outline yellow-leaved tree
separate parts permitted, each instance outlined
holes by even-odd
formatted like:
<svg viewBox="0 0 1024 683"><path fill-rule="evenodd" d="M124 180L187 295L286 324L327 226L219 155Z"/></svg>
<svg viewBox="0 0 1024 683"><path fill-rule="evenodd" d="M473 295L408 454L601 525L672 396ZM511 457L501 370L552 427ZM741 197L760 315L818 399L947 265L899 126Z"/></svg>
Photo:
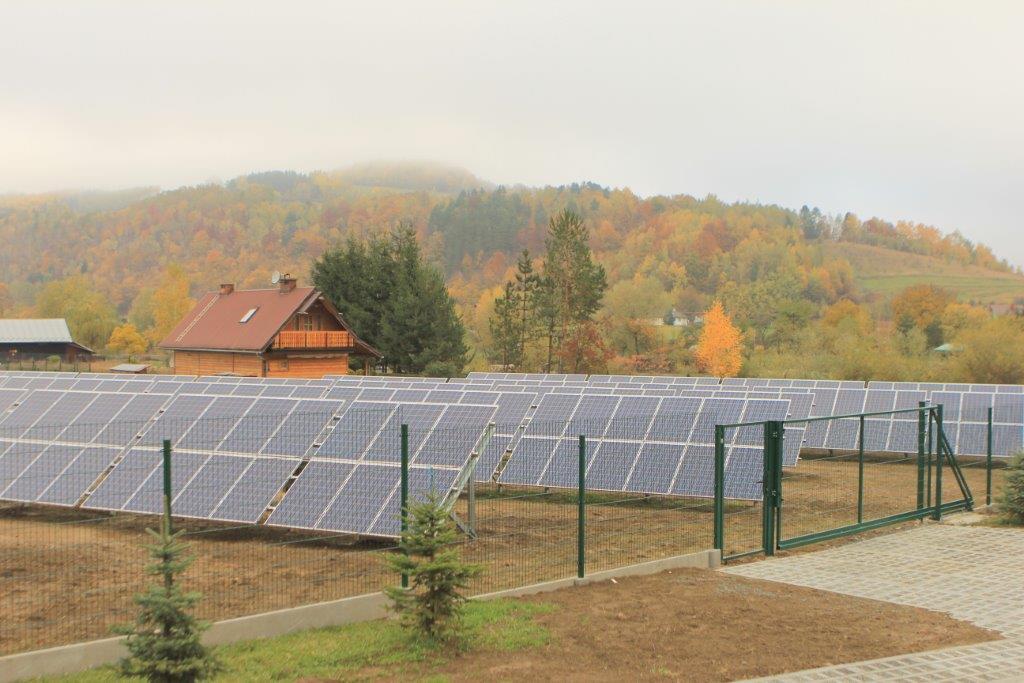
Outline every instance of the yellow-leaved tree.
<svg viewBox="0 0 1024 683"><path fill-rule="evenodd" d="M721 303L717 301L703 314L703 325L695 354L696 361L699 369L704 372L717 377L732 377L738 375L742 362L742 340L740 331L725 312Z"/></svg>
<svg viewBox="0 0 1024 683"><path fill-rule="evenodd" d="M189 295L190 284L187 276L180 266L171 264L165 271L159 286L153 293L151 301L153 322L153 326L149 331L149 338L154 343L161 341L194 306L195 302Z"/></svg>
<svg viewBox="0 0 1024 683"><path fill-rule="evenodd" d="M132 323L126 323L117 327L113 330L107 343L107 347L110 351L128 356L130 362L133 356L144 353L148 347L148 342Z"/></svg>

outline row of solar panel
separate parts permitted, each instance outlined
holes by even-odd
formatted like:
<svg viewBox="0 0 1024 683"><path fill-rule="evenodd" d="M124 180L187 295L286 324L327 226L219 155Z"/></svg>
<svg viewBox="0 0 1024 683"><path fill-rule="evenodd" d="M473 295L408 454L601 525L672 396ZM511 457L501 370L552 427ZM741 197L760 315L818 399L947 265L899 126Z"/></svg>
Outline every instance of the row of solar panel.
<svg viewBox="0 0 1024 683"><path fill-rule="evenodd" d="M895 393L878 393L886 390L845 389L842 398L832 389L815 389L811 416L824 416L859 412L863 410L878 411L915 407L917 400L927 400L944 405L947 433L959 436L958 423L985 423L987 407L993 406L995 423L1001 427L994 430L995 455L1003 457L1014 454L1019 440L1014 427L1019 426L1024 432L1024 421L1020 418L1023 400L1008 394L943 392L899 393L903 398L897 402ZM355 388L347 381L330 388L323 387L331 398L374 400L427 401L460 401L458 390L473 388L468 385L453 385L448 389L427 390L428 383L407 383L391 380L388 385ZM684 396L711 395L722 397L764 398L771 396L764 390L759 393L732 393L722 388L702 387L678 388L671 394L666 390L645 390L642 384L639 390L615 390L614 395L669 395ZM849 434L837 435L846 427L834 427L831 439L827 436L830 429L826 422L812 427L808 446L818 448L844 448L849 441ZM985 455L987 439L976 439L977 426L964 429L964 440L951 440L958 453L966 455ZM179 385L216 392L228 387L269 390L282 388L274 386L193 383ZM907 449L904 438L895 436L883 447ZM322 387L305 386L292 388L285 387L285 391L303 389L319 397ZM535 394L542 394L553 390L536 388L533 392L520 392L529 397L520 400L523 405ZM8 390L0 389L0 402L13 395ZM574 387L560 388L559 393L580 391ZM797 387L786 390L790 393L813 390ZM501 419L501 424L513 424L515 418ZM48 418L39 422L52 425L57 420ZM595 387L597 392L610 393L606 387ZM87 418L94 423L103 417L99 415ZM966 412L961 417L959 407L963 403ZM392 382L402 388L389 388ZM106 380L89 380L100 383Z"/></svg>
<svg viewBox="0 0 1024 683"><path fill-rule="evenodd" d="M574 488L578 483L578 434L588 435L586 474L588 489L708 497L713 496L714 425L750 421L783 420L790 414L789 400L652 397L623 397L550 393L544 396L497 480L503 484ZM726 442L726 495L731 498L755 500L761 499L761 460L763 431L755 426L729 430ZM800 445L798 439L792 453L793 465Z"/></svg>
<svg viewBox="0 0 1024 683"><path fill-rule="evenodd" d="M124 447L55 443L37 437L82 440L109 437L126 398L137 416L140 401L154 401L155 396L32 391L25 401L4 415L0 428L18 440L3 440L0 449L0 498L74 506L87 496L83 507L138 512L160 512L159 449L145 446L172 434L175 447L173 470L176 514L228 521L255 522L303 462L319 462L300 471L297 494L284 497L267 523L375 535L393 535L397 517L385 511L394 501L376 489L363 490L359 482L386 480L396 485L400 448L398 424L408 424L413 493L423 495L417 483L429 483L444 495L466 466L470 455L494 415L495 407L466 404L393 404L333 401L297 401L192 395L177 395L148 425L121 430L120 437L133 444L122 458ZM292 523L297 514L312 515L314 501L301 492L306 489L323 490L342 487L328 509L308 524ZM34 431L41 416L60 416L70 422L59 433L47 435ZM98 415L97 406L107 413L108 423L86 425L76 421ZM351 477L326 481L318 472L339 472L341 466ZM362 500L348 516L346 501L354 497ZM364 518L375 504L379 513L371 519Z"/></svg>
<svg viewBox="0 0 1024 683"><path fill-rule="evenodd" d="M821 389L813 391L812 417L830 416L914 409L923 401L943 406L943 428L953 450L958 455L986 456L988 435L987 419L990 407L993 414L993 455L1000 457L1012 456L1024 448L1024 399L1019 395L991 393L935 392L876 389L837 390ZM917 451L917 429L918 411L911 410L897 415L874 416L865 420L865 449L872 451L913 452ZM808 423L804 444L808 448L845 450L858 448L859 419L842 419Z"/></svg>
<svg viewBox="0 0 1024 683"><path fill-rule="evenodd" d="M190 376L180 375L158 376L93 373L16 371L0 371L0 387L99 390L131 390L124 387L139 382L148 383L150 392L175 393L180 384L203 383L204 389L190 389L188 393L232 393L225 389L207 389L204 385L217 384L285 387L316 386L328 387L338 383L383 384L393 389L412 384L442 388L442 385L491 383L501 389L516 387L543 386L581 387L612 386L618 389L628 389L640 385L652 390L679 386L801 388L874 389L973 392L1024 394L1024 385L869 381L866 386L860 381L765 378L725 378L720 381L713 377L607 375L586 375L514 373L488 373L470 372L466 379L451 378L339 375L328 375L321 379L266 378L229 376ZM234 392L240 395L257 395L256 390L239 387ZM266 395L289 396L280 389L271 391ZM311 392L298 392L297 397L314 397ZM8 378L23 378L6 384ZM118 384L95 384L104 381Z"/></svg>

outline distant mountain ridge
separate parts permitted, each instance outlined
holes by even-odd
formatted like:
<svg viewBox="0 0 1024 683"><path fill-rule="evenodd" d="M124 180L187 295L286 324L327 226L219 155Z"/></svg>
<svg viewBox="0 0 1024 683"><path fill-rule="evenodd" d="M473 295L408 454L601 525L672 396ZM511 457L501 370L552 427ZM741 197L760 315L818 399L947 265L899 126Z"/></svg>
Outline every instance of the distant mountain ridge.
<svg viewBox="0 0 1024 683"><path fill-rule="evenodd" d="M590 227L595 255L609 271L609 283L645 277L659 282L678 310L690 310L720 296L736 308L750 311L790 295L815 307L887 288L875 285L894 273L866 272L869 263L886 262L899 269L900 258L851 261L843 245L866 245L885 254L912 253L971 271L971 278L1000 280L994 300L1010 299L1023 279L986 247L924 226L825 216L814 210L745 203L726 204L711 196L701 199L683 194L640 198L627 189L609 189L590 182L554 187L496 187L464 169L434 163L366 163L335 171L304 174L286 170L254 173L219 184L204 184L160 192L151 187L110 193L92 192L0 197L0 271L17 305L29 306L42 283L83 274L125 314L139 294L151 289L165 267L180 264L197 293L231 280L240 286L265 285L274 269L305 277L313 260L340 240L408 223L416 229L429 256L446 270L455 296L466 307L507 278L519 250L542 251L548 216L565 207L581 213Z"/></svg>

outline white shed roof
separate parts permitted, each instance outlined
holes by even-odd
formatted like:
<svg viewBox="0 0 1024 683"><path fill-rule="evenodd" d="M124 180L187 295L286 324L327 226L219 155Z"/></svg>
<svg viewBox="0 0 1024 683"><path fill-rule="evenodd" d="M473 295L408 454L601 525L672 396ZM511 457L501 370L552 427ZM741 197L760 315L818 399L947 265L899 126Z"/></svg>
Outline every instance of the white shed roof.
<svg viewBox="0 0 1024 683"><path fill-rule="evenodd" d="M67 323L64 319L0 319L0 343L69 343L73 342Z"/></svg>

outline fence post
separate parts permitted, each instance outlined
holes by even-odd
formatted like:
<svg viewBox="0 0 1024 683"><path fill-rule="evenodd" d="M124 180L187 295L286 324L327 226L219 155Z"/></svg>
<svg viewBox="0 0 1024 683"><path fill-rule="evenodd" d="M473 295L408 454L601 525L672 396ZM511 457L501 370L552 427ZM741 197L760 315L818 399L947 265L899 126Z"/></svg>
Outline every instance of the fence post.
<svg viewBox="0 0 1024 683"><path fill-rule="evenodd" d="M943 404L938 404L935 408L936 442L936 460L935 483L935 505L932 519L936 521L941 521L943 461Z"/></svg>
<svg viewBox="0 0 1024 683"><path fill-rule="evenodd" d="M857 520L857 524L862 524L863 520L864 473L864 459L865 449L864 445L865 423L864 413L859 416L858 478Z"/></svg>
<svg viewBox="0 0 1024 683"><path fill-rule="evenodd" d="M770 421L763 423L764 436L762 486L762 537L763 549L766 556L773 556L775 547L774 519L775 509L774 491L775 487L775 453L777 437L775 430L777 423Z"/></svg>
<svg viewBox="0 0 1024 683"><path fill-rule="evenodd" d="M586 436L580 433L579 438L578 469L578 508L577 513L578 517L577 532L577 577L581 579L585 577L585 544L586 522L586 502L585 498L586 490L585 476L586 462Z"/></svg>
<svg viewBox="0 0 1024 683"><path fill-rule="evenodd" d="M992 470L993 448L993 409L990 405L987 410L987 432L986 455L986 505L990 506L992 502Z"/></svg>
<svg viewBox="0 0 1024 683"><path fill-rule="evenodd" d="M783 504L782 467L784 448L785 429L784 422L775 422L774 439L775 443L772 466L773 470L773 506L774 510L773 531L773 546L777 544L777 540L782 538Z"/></svg>
<svg viewBox="0 0 1024 683"><path fill-rule="evenodd" d="M932 476L933 454L933 434L935 415L934 407L928 410L928 421L926 438L927 442L926 459L926 493L927 503L926 507L931 507L932 503Z"/></svg>
<svg viewBox="0 0 1024 683"><path fill-rule="evenodd" d="M162 443L163 449L163 511L165 528L168 534L172 533L171 518L172 511L171 506L173 493L172 490L171 467L171 441L166 439Z"/></svg>
<svg viewBox="0 0 1024 683"><path fill-rule="evenodd" d="M409 511L408 500L408 488L409 482L408 478L409 460L408 435L408 424L402 424L400 428L401 458L401 478L400 501L401 531L404 538L408 527L408 515ZM409 587L409 577L407 573L403 573L401 577L401 585L404 589Z"/></svg>
<svg viewBox="0 0 1024 683"><path fill-rule="evenodd" d="M721 425L715 425L714 448L714 521L713 546L724 556L724 467L725 462L724 429Z"/></svg>
<svg viewBox="0 0 1024 683"><path fill-rule="evenodd" d="M926 420L925 401L919 401L917 414L918 422L917 485L917 509L920 510L925 507L925 453L926 431Z"/></svg>

